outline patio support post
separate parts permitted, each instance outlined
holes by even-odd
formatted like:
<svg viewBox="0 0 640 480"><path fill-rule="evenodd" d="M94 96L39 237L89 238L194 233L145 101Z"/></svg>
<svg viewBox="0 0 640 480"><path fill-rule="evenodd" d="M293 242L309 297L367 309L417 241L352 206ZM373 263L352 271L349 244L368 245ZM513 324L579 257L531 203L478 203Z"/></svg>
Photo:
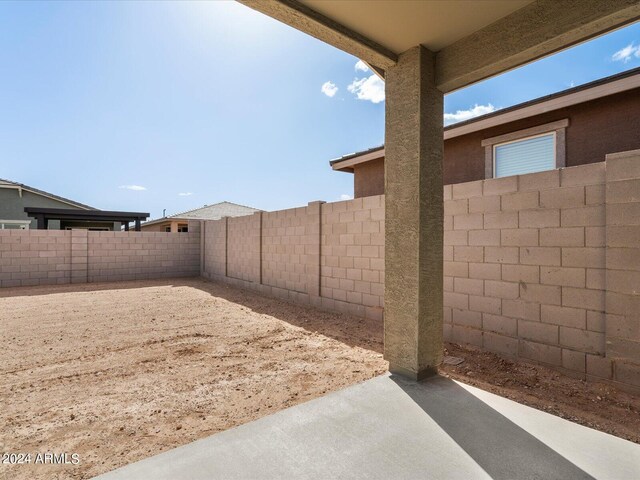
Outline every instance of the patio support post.
<svg viewBox="0 0 640 480"><path fill-rule="evenodd" d="M386 69L385 208L385 291L384 356L390 363L389 371L417 380L435 374L442 360L443 340L443 118L443 94L435 86L435 54L422 46L417 46L400 55L397 65Z"/></svg>

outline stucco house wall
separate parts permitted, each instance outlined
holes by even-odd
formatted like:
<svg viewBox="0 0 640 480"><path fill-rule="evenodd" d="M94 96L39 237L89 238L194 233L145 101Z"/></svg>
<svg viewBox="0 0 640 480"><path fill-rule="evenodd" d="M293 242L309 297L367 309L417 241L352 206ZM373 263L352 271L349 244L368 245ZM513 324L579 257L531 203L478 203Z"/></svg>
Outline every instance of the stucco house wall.
<svg viewBox="0 0 640 480"><path fill-rule="evenodd" d="M30 220L29 229L37 229L37 221L25 213L24 208L28 207L51 208L81 210L83 209L79 206L41 194L35 193L25 189L9 188L2 188L0 185L0 220ZM114 230L120 230L121 225L119 222L107 223L89 223L85 222L79 223L68 222L61 224L61 220L50 220L48 226L48 230L58 230L63 229L67 226L72 227L86 228L91 227L103 227L107 226Z"/></svg>
<svg viewBox="0 0 640 480"><path fill-rule="evenodd" d="M481 144L482 140L539 125L543 125L557 120L568 119L570 124L566 129L566 167L602 162L608 153L640 149L640 88L630 91L608 96L517 121L445 140L444 145L444 184L454 184L485 179L485 152Z"/></svg>
<svg viewBox="0 0 640 480"><path fill-rule="evenodd" d="M166 232L168 227L170 232L178 232L179 225L187 225L189 220L174 220L160 223L156 223L152 225L141 225L141 231L156 232Z"/></svg>
<svg viewBox="0 0 640 480"><path fill-rule="evenodd" d="M605 161L605 154L634 150L640 148L640 88L599 98L574 105L451 138L444 140L443 185L463 183L485 179L485 148L480 144L486 139L565 119L570 122L566 130L566 167L575 166ZM354 198L384 194L384 158L353 165Z"/></svg>
<svg viewBox="0 0 640 480"><path fill-rule="evenodd" d="M384 159L379 159L354 166L354 198L358 198L384 194Z"/></svg>
<svg viewBox="0 0 640 480"><path fill-rule="evenodd" d="M30 228L34 229L37 227L36 220L28 216L24 211L24 207L60 208L79 209L68 204L54 199L35 194L25 190L22 191L22 197L17 189L0 188L0 219L9 220L31 220ZM60 220L52 220L49 224L49 229L56 230L60 229Z"/></svg>

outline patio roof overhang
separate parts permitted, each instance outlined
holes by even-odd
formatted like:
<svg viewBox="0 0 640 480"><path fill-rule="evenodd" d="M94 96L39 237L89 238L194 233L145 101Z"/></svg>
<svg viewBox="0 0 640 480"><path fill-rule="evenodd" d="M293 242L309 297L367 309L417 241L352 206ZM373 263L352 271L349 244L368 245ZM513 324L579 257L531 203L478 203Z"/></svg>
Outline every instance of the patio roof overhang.
<svg viewBox="0 0 640 480"><path fill-rule="evenodd" d="M462 0L456 1L438 0L426 2L383 0L365 3L340 0L237 0L248 6L349 53L382 70L396 65L400 54L417 45L421 45L433 52L437 52L435 77L438 89L446 93L535 60L625 25L640 18L640 4L635 0L482 0Z"/></svg>
<svg viewBox="0 0 640 480"><path fill-rule="evenodd" d="M636 0L461 0L457 1L435 0L426 2L381 0L368 2L337 0L237 0L246 5L359 58L385 77L385 239L384 354L391 372L417 379L434 374L442 360L443 340L443 257L444 222L442 184L444 94L533 61L640 19L640 3Z"/></svg>
<svg viewBox="0 0 640 480"><path fill-rule="evenodd" d="M24 210L28 216L36 218L38 223L38 229L46 229L49 220L64 220L94 222L119 222L124 223L127 227L129 222L135 222L135 230L140 231L140 223L149 217L150 213L134 212L112 211L106 211L93 209L89 210L81 210L33 207L25 207Z"/></svg>

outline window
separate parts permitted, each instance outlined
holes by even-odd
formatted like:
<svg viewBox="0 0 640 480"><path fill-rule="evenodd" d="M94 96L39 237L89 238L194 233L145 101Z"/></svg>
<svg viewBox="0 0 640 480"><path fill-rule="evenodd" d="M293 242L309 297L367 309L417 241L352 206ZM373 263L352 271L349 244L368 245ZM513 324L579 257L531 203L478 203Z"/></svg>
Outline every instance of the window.
<svg viewBox="0 0 640 480"><path fill-rule="evenodd" d="M0 229L28 229L31 222L31 220L0 220Z"/></svg>
<svg viewBox="0 0 640 480"><path fill-rule="evenodd" d="M556 167L555 150L556 136L554 132L499 144L493 146L494 170L494 178L530 173L554 169Z"/></svg>
<svg viewBox="0 0 640 480"><path fill-rule="evenodd" d="M179 224L178 227L178 232L188 233L188 225L184 224Z"/></svg>
<svg viewBox="0 0 640 480"><path fill-rule="evenodd" d="M569 124L569 119L564 119L553 122L501 135L483 140L481 144L485 149L485 178L503 177L531 173L565 167L566 156L565 147L565 131Z"/></svg>
<svg viewBox="0 0 640 480"><path fill-rule="evenodd" d="M169 232L170 234L171 230L171 226L166 226L164 231L167 232Z"/></svg>

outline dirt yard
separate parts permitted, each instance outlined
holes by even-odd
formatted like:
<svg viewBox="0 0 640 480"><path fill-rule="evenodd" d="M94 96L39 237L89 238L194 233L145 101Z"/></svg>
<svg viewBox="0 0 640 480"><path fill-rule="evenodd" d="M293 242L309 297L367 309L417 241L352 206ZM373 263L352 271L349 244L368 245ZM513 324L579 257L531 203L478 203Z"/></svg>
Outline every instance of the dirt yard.
<svg viewBox="0 0 640 480"><path fill-rule="evenodd" d="M182 280L137 282L0 290L0 323L4 337L4 349L0 349L0 452L32 453L32 463L36 453L78 453L79 465L50 466L36 465L0 465L0 479L87 478L246 422L383 373L388 365L382 358L382 324L309 309L197 279ZM464 358L462 365L443 367L443 374L568 419L640 443L640 397L624 394L607 385L587 384L542 367L511 362L493 354L447 344L447 354Z"/></svg>
<svg viewBox="0 0 640 480"><path fill-rule="evenodd" d="M383 373L388 366L380 354L382 327L363 320L318 312L195 279L169 282L156 281L0 290L0 323L4 337L4 348L0 350L0 405L0 452L32 453L32 465L0 466L0 478L87 478L143 458L241 424ZM33 464L37 452L79 454L80 464L54 467Z"/></svg>
<svg viewBox="0 0 640 480"><path fill-rule="evenodd" d="M608 384L593 382L586 382L572 378L542 366L508 360L490 352L484 352L474 348L451 344L445 344L446 354L465 359L463 363L457 366L444 365L441 369L441 373L452 378L504 397L580 424L635 442L640 444L640 396L620 391Z"/></svg>

